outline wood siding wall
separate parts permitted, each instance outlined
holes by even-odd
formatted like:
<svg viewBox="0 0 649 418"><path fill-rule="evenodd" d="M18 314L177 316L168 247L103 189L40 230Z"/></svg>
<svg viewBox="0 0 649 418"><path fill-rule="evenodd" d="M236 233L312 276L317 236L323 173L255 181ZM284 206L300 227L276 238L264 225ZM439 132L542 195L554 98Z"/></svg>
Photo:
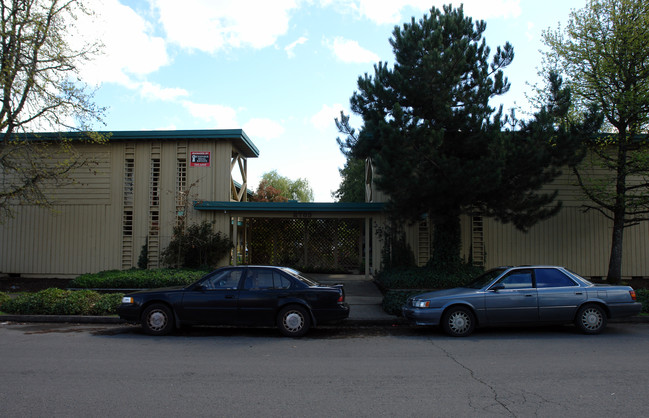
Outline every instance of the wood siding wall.
<svg viewBox="0 0 649 418"><path fill-rule="evenodd" d="M483 218L480 227L481 250L484 249L484 266L488 268L505 265L544 264L565 266L578 273L590 277L605 277L607 273L611 246L612 222L595 210L584 212L583 206L587 201L577 183L576 177L570 169L565 169L563 174L553 183L546 186L547 190L559 190L558 199L563 202L563 208L557 216L537 224L527 233L520 232L510 224L504 225L493 219ZM639 225L625 229L624 236L622 274L625 278L649 276L649 223L645 222ZM473 233L473 225L471 216L461 216L462 240L461 256L466 260L470 260L472 247L477 235ZM419 235L425 230L416 225L409 225L405 227L407 241L416 256L421 253L419 245L427 240ZM373 239L374 266L380 266L380 257L382 242L378 239ZM589 174L591 178L604 179L610 173L598 168L591 168ZM373 193L374 201L387 201L387 196L375 189ZM421 260L417 259L419 265L426 264ZM585 164L593 161L586 159ZM431 226L429 233L434 233Z"/></svg>
<svg viewBox="0 0 649 418"><path fill-rule="evenodd" d="M184 151L186 162L186 185L190 189L186 216L189 224L214 219L216 229L227 234L230 230L230 217L219 214L201 213L192 209L193 200L230 201L230 166L233 144L229 141L153 141L111 142L105 145L78 145L77 150L98 162L75 172L77 183L63 187L53 187L47 192L56 202L53 211L32 206L19 206L15 217L0 225L0 274L21 274L25 276L72 277L80 274L105 270L136 267L141 250L153 232L157 233L158 244L157 257L150 258L149 267L161 267L160 252L169 244L178 215L177 162ZM190 151L211 152L210 167L190 167ZM128 146L133 163L133 172L130 185L126 186L125 161ZM152 158L159 159L159 179L152 184ZM132 213L129 226L125 220L125 199ZM157 203L152 201L153 188L157 188ZM126 187L130 188L131 202L125 197ZM154 211L158 211L157 218L151 216ZM131 231L129 236L124 236L127 230Z"/></svg>

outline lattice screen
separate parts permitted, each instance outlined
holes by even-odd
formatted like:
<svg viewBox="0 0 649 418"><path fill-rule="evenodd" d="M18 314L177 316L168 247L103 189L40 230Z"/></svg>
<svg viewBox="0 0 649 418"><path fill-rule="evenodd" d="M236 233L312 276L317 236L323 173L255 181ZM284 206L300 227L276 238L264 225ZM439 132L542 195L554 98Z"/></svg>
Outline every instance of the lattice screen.
<svg viewBox="0 0 649 418"><path fill-rule="evenodd" d="M253 218L248 220L250 225L249 246L250 264L287 266L305 270L338 271L357 271L363 269L363 219L294 219L272 218Z"/></svg>

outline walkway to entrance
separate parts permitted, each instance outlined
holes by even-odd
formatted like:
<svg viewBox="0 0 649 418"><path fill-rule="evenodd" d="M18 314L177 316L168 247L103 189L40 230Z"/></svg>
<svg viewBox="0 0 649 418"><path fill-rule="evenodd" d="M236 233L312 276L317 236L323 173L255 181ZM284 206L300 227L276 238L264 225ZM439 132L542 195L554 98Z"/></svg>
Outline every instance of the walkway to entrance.
<svg viewBox="0 0 649 418"><path fill-rule="evenodd" d="M350 306L350 314L348 321L360 320L361 321L366 321L370 320L391 323L398 321L397 317L388 314L383 311L382 306L383 295L371 277L367 277L363 275L329 274L313 274L305 273L306 276L311 277L324 284L330 284L343 283L345 291L345 299Z"/></svg>
<svg viewBox="0 0 649 418"><path fill-rule="evenodd" d="M237 250L231 260L234 265L249 262L246 257L250 242L248 235L249 229L247 225L249 219L272 218L305 219L311 220L324 219L357 219L364 224L363 233L359 235L358 250L362 254L359 258L364 260L364 275L369 278L371 269L376 270L378 266L378 258L379 250L371 250L373 236L371 218L383 215L384 203L333 203L275 202L242 202L196 201L193 208L199 211L210 211L229 216L231 228L230 237ZM276 238L285 238L288 245L298 246L303 245L306 252L308 247L294 237L280 235ZM329 243L329 248L323 249L324 253L336 253ZM283 265L290 265L278 259L277 263ZM242 259L239 258L238 254L242 254ZM315 240L318 234L311 239Z"/></svg>

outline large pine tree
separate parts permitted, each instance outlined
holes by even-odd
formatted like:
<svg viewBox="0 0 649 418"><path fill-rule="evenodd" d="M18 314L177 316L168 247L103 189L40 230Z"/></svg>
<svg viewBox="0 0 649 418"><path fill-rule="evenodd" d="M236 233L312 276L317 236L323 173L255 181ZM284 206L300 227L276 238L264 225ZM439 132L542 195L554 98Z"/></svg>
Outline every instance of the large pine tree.
<svg viewBox="0 0 649 418"><path fill-rule="evenodd" d="M362 158L371 157L378 173L377 186L390 196L389 210L402 219L416 220L426 213L431 219L435 230L433 261L437 266L452 266L459 260L460 238L460 215L469 213L495 217L504 222L511 222L519 229L526 230L538 221L555 215L562 205L555 200L557 194L541 192L541 187L559 175L561 166L579 161L580 135L588 132L558 122L567 111L570 95L556 76L551 81L552 98L530 123L519 122L504 116L501 108L496 109L490 105L490 99L508 92L509 84L502 71L514 58L513 47L508 43L498 48L493 56L483 37L486 26L484 21L473 22L471 18L464 16L463 9L446 6L442 10L435 8L421 19L396 27L390 40L396 61L392 69L385 63L376 64L374 77L366 74L358 78L358 89L351 98L352 111L362 116L364 124L358 135L350 135L341 144L349 157ZM510 123L516 123L516 129L508 129Z"/></svg>

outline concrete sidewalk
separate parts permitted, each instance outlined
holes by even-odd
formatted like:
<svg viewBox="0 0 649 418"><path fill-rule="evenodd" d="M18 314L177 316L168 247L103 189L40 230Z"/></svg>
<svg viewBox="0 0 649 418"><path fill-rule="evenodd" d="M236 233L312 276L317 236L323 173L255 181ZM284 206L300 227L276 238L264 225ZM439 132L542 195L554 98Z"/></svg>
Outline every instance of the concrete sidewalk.
<svg viewBox="0 0 649 418"><path fill-rule="evenodd" d="M365 325L388 325L405 323L403 318L387 314L382 310L382 294L371 277L366 279L364 275L326 274L307 274L323 284L334 284L343 283L345 291L345 300L350 306L350 317L341 323L342 326ZM58 322L75 323L116 324L125 322L114 316L76 316L54 315L0 315L0 322Z"/></svg>
<svg viewBox="0 0 649 418"><path fill-rule="evenodd" d="M405 323L403 319L399 317L385 313L382 308L383 295L371 277L367 279L364 275L322 274L308 274L322 284L334 284L341 283L344 285L346 302L350 304L350 316L345 322L357 324L366 324L370 325L375 324L387 325L399 323Z"/></svg>

